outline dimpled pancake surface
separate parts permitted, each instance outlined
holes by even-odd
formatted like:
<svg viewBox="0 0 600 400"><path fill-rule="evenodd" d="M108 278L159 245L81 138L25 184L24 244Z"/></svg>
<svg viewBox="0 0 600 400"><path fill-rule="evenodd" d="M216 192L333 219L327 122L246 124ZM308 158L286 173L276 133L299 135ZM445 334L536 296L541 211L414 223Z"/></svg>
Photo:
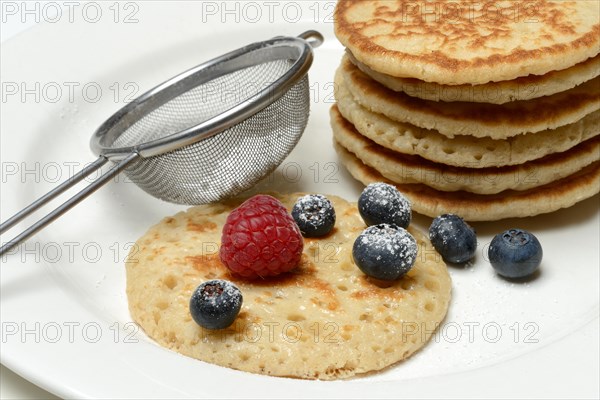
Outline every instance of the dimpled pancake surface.
<svg viewBox="0 0 600 400"><path fill-rule="evenodd" d="M429 161L420 157L394 152L379 145L359 134L350 123L343 118L336 110L332 109L330 114L334 139L351 152L365 164L373 168L395 183L423 183L435 189L445 191L464 191L482 194L492 194L507 190L525 190L544 185L571 175L588 165L600 160L600 137L593 138L564 153L557 153L523 164L509 167L471 168L454 167Z"/></svg>
<svg viewBox="0 0 600 400"><path fill-rule="evenodd" d="M570 90L541 98L524 101L516 101L500 105L464 102L439 102L419 99L389 89L370 78L352 63L345 56L337 73L342 75L347 88L353 96L354 100L371 111L382 114L393 120L404 122L427 129L433 129L452 139L456 135L471 135L475 137L489 137L493 139L503 139L525 133L543 131L574 123L589 114L600 109L600 76Z"/></svg>
<svg viewBox="0 0 600 400"><path fill-rule="evenodd" d="M515 136L504 140L496 140L489 138L477 138L466 135L460 135L450 139L434 130L423 129L410 124L394 121L383 115L372 112L358 104L347 89L343 78L337 73L335 83L335 98L337 102L337 111L347 120L354 125L358 132L382 146L394 151L407 154L418 155L426 159L440 163L459 167L482 168L497 166L516 165L552 154L565 151L600 134L600 111L593 112L579 121L556 129Z"/></svg>
<svg viewBox="0 0 600 400"><path fill-rule="evenodd" d="M510 80L531 74L542 75L552 71L566 69L597 55L600 51L600 2L591 0L574 1L552 0L476 2L469 0L461 0L449 2L424 0L415 2L398 0L339 0L335 12L335 34L360 62L381 73L399 77L407 77L443 84L482 84L494 81Z"/></svg>
<svg viewBox="0 0 600 400"><path fill-rule="evenodd" d="M395 184L382 176L379 172L363 163L352 153L335 141L334 147L342 163L354 178L366 185L371 183L384 181L395 185L412 203L413 211L431 217L435 217L445 213L455 213L469 221L493 221L507 218L528 217L551 212L564 208L570 207L579 202L598 194L600 190L600 162L596 162L567 177L545 185L528 190L520 191L507 190L500 193L487 195L476 194L463 191L449 192L439 191L423 184Z"/></svg>
<svg viewBox="0 0 600 400"><path fill-rule="evenodd" d="M333 232L321 239L306 239L301 263L294 271L272 279L248 281L233 277L219 259L218 250L222 227L229 213L240 201L198 206L162 220L137 241L126 262L128 303L132 317L152 339L164 346L199 360L245 371L276 376L330 380L381 369L408 357L425 344L446 313L450 298L451 283L446 267L425 236L413 228L409 229L418 242L419 251L415 265L404 278L389 284L376 283L367 278L353 262L351 253L354 240L366 226L359 215L356 205L334 196L328 196L336 209L337 221ZM202 282L218 278L232 280L241 290L244 298L241 311L233 325L221 331L209 331L198 326L191 318L188 307L191 292ZM277 195L290 211L299 194Z"/></svg>
<svg viewBox="0 0 600 400"><path fill-rule="evenodd" d="M377 72L355 59L348 50L347 54L351 61L363 72L373 79L390 89L405 93L410 96L427 100L451 102L457 101L496 104L502 104L514 101L528 100L558 93L571 89L600 75L600 56L596 56L574 66L560 71L552 71L544 75L530 75L507 81L493 82L480 85L465 84L461 85L441 85L422 81L412 78L399 78Z"/></svg>

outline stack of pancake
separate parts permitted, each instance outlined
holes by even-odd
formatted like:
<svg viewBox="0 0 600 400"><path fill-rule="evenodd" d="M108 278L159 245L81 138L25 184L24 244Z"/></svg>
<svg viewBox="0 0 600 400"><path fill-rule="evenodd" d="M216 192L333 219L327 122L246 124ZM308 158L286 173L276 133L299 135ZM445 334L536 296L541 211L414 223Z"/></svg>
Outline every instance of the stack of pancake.
<svg viewBox="0 0 600 400"><path fill-rule="evenodd" d="M497 1L493 3L466 1L410 1L340 0L335 11L335 34L347 49L335 76L335 95L337 103L331 110L334 144L342 162L353 176L364 184L379 181L393 183L411 200L415 211L433 217L450 211L472 221L488 221L511 217L532 216L571 206L598 193L600 183L600 1Z"/></svg>

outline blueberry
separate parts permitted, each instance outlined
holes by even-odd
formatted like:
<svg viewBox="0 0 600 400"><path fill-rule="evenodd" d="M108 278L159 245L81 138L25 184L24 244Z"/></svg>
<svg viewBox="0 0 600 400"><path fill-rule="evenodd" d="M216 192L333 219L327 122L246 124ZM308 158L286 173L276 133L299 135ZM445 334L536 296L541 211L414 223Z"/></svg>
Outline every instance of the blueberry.
<svg viewBox="0 0 600 400"><path fill-rule="evenodd" d="M355 263L360 268L362 272L369 276L377 279L390 281L398 279L405 275L412 267L416 261L417 251L417 245L416 241L410 233L403 228L396 225L384 224L369 226L358 236L353 245L352 255Z"/></svg>
<svg viewBox="0 0 600 400"><path fill-rule="evenodd" d="M436 250L446 262L453 263L463 263L468 261L474 257L476 251L477 243L476 233L473 228L466 223L461 217L453 214L444 214L435 218L429 228L429 236L432 244Z"/></svg>
<svg viewBox="0 0 600 400"><path fill-rule="evenodd" d="M522 278L530 275L537 270L541 262L543 255L543 251L540 243L534 235L527 231L519 229L510 229L494 237L488 249L488 256L492 266L498 274L507 278Z"/></svg>
<svg viewBox="0 0 600 400"><path fill-rule="evenodd" d="M291 213L301 232L304 237L318 237L326 235L333 229L336 219L335 211L331 202L325 196L317 194L310 194L302 197L297 200L293 208Z"/></svg>
<svg viewBox="0 0 600 400"><path fill-rule="evenodd" d="M370 226L384 223L396 225L403 228L407 228L411 220L411 206L410 201L393 186L388 184L379 182L368 185L361 194L358 201L358 209L360 214L367 226Z"/></svg>
<svg viewBox="0 0 600 400"><path fill-rule="evenodd" d="M190 312L192 317L197 324L207 329L221 329L229 327L233 322L240 311L243 299L241 292L237 286L230 282L225 280L211 280L203 283L198 286L193 293L190 300Z"/></svg>

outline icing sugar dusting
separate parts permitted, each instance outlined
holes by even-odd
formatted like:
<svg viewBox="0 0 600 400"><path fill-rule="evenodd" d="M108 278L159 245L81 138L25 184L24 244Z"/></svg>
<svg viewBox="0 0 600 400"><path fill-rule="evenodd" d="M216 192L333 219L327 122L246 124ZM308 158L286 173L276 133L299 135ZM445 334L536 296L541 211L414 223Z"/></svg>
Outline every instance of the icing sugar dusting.
<svg viewBox="0 0 600 400"><path fill-rule="evenodd" d="M415 262L418 250L418 247L415 239L408 231L403 228L392 225L383 224L367 227L360 236L361 244L367 247L376 254L380 254L384 251L401 262L402 267L410 268ZM382 259L378 255L377 260Z"/></svg>
<svg viewBox="0 0 600 400"><path fill-rule="evenodd" d="M388 205L388 198L397 208L396 213L411 211L411 202L404 196L393 186L389 184L381 182L377 182L368 185L366 189L365 189L368 194L369 200L384 205Z"/></svg>
<svg viewBox="0 0 600 400"><path fill-rule="evenodd" d="M293 218L296 222L302 233L305 237L317 237L326 235L332 230L335 224L336 218L335 210L331 201L324 196L319 194L309 194L302 197L298 198L292 209L291 214Z"/></svg>
<svg viewBox="0 0 600 400"><path fill-rule="evenodd" d="M434 229L430 229L430 238L432 241L441 239L443 244L446 245L449 243L456 243L461 236L465 234L465 229L473 229L460 217L453 214L443 214L435 218L435 223L432 223ZM462 227L459 225L465 225Z"/></svg>
<svg viewBox="0 0 600 400"><path fill-rule="evenodd" d="M381 182L377 182L368 185L364 190L359 201L359 207L361 211L369 215L380 215L378 222L385 222L394 223L399 226L406 227L410 224L412 210L410 201L395 187L389 184Z"/></svg>
<svg viewBox="0 0 600 400"><path fill-rule="evenodd" d="M236 306L241 303L242 299L241 292L238 287L231 282L226 280L212 280L203 283L200 287L200 295L203 301L207 302L216 309L220 308L222 306Z"/></svg>
<svg viewBox="0 0 600 400"><path fill-rule="evenodd" d="M332 208L330 201L326 197L322 195L316 194L310 194L302 197L297 200L297 203L303 212L299 213L299 218L305 221L321 220L325 218L328 210Z"/></svg>

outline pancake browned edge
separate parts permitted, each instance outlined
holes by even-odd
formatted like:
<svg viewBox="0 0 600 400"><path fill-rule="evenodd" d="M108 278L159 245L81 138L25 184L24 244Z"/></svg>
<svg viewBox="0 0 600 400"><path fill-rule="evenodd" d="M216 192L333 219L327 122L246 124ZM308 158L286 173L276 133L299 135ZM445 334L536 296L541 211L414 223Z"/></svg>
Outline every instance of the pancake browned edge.
<svg viewBox="0 0 600 400"><path fill-rule="evenodd" d="M577 203L600 193L600 162L595 163L568 177L540 187L524 191L505 191L497 194L485 195L475 194L463 191L449 192L444 192L433 189L423 184L397 184L385 178L375 170L361 162L358 158L335 141L334 146L342 163L353 177L365 185L376 182L386 182L396 186L412 203L412 211L431 217L435 217L445 213L455 213L469 221L494 221L508 218L527 217L548 213L572 206Z"/></svg>
<svg viewBox="0 0 600 400"><path fill-rule="evenodd" d="M483 84L494 81L505 81L528 75L542 75L552 71L566 69L597 55L600 50L600 1L552 1L548 0L520 1L500 0L493 2L492 13L489 2L459 0L447 2L416 2L384 0L338 0L334 16L335 34L342 44L348 48L358 60L376 71L392 76L416 78L424 81L450 85L465 84Z"/></svg>
<svg viewBox="0 0 600 400"><path fill-rule="evenodd" d="M364 163L395 183L403 184L410 183L422 183L441 191L464 191L481 194L492 194L511 189L521 191L541 186L566 177L575 173L588 165L600 160L600 136L590 139L565 152L555 153L542 158L519 165L503 167L474 168L456 167L433 162L418 156L395 152L377 144L359 133L350 122L344 119L335 106L331 108L330 116L334 139Z"/></svg>
<svg viewBox="0 0 600 400"><path fill-rule="evenodd" d="M354 64L364 73L384 86L397 92L403 92L410 96L426 100L452 102L456 101L495 104L502 104L515 101L523 101L551 95L569 90L600 75L600 56L596 56L565 70L557 71L552 71L544 75L530 75L507 81L494 82L478 85L465 84L461 85L443 85L422 81L412 78L400 78L382 74L372 69L355 59L348 49L346 53L350 60Z"/></svg>
<svg viewBox="0 0 600 400"><path fill-rule="evenodd" d="M451 283L446 266L425 235L413 227L408 228L418 242L417 261L407 275L396 281L383 284L367 278L353 262L352 247L355 239L365 227L356 205L335 196L328 196L336 210L336 225L330 234L321 238L306 238L300 265L291 272L270 279L250 281L233 276L219 259L219 246L223 224L232 210L241 203L242 199L194 207L162 220L137 241L126 262L128 302L132 318L153 339L161 345L188 356L217 365L260 374L310 379L334 380L380 370L408 357L427 343L446 314L450 299ZM243 306L233 325L226 329L213 331L201 328L191 319L188 303L193 290L201 283L211 279L226 279L234 282L243 294ZM290 210L301 193L273 194Z"/></svg>
<svg viewBox="0 0 600 400"><path fill-rule="evenodd" d="M426 129L433 129L450 138L460 135L468 135L479 138L488 137L494 139L504 139L526 133L534 133L571 124L600 109L600 76L567 91L527 101L516 101L500 105L495 104L460 102L438 102L411 97L404 93L391 90L372 79L353 64L345 55L335 77L336 82L344 82L345 86L351 93L355 101L370 111L384 115L393 120L408 123ZM342 75L342 80L337 75Z"/></svg>
<svg viewBox="0 0 600 400"><path fill-rule="evenodd" d="M434 131L416 127L410 124L394 121L380 114L374 113L357 104L347 89L341 76L336 73L336 83L334 94L340 114L355 126L356 130L364 136L384 147L400 153L417 155L438 163L460 167L478 168L497 167L509 165L516 165L552 154L566 151L587 140L600 135L600 111L596 111L576 123L551 130L535 133L515 136L505 140L495 140L488 138L475 138L471 136L461 135L451 139Z"/></svg>

